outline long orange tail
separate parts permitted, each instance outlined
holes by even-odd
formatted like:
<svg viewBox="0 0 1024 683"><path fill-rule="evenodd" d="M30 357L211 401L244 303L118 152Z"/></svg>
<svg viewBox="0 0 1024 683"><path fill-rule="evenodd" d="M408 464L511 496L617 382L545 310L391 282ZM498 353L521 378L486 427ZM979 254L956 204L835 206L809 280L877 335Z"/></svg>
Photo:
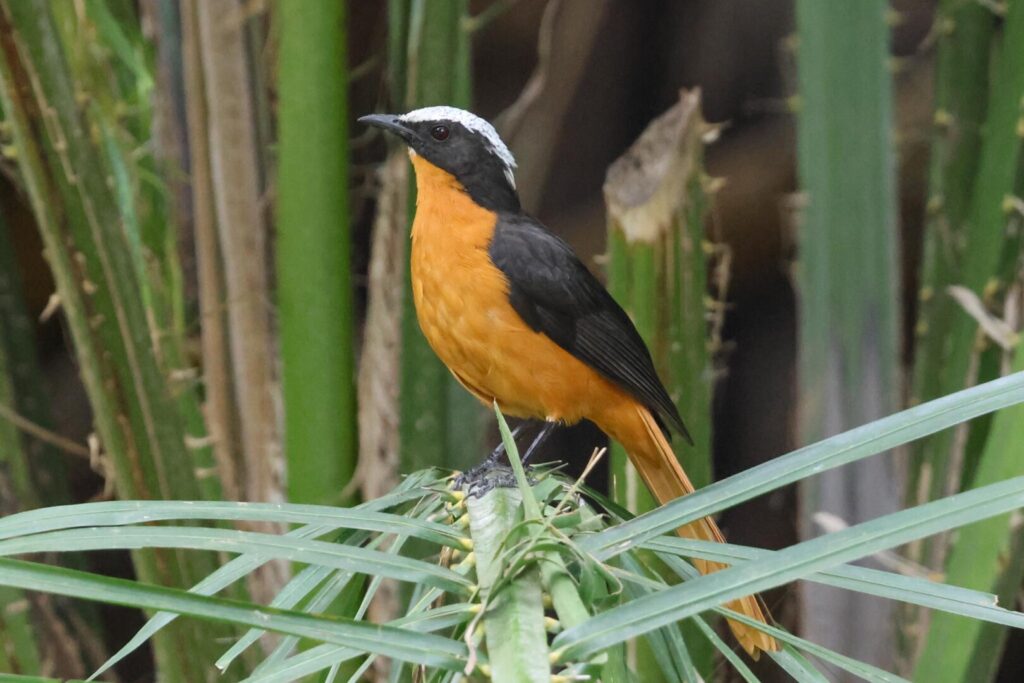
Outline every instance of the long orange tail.
<svg viewBox="0 0 1024 683"><path fill-rule="evenodd" d="M625 447L633 464L651 492L661 504L693 492L694 488L678 461L668 442L649 411L636 403L611 412L599 426ZM746 652L756 659L761 650L774 651L780 649L775 639L748 625L729 620L728 623L733 633ZM677 533L682 537L708 541L725 542L725 538L712 518L707 517L678 528ZM747 596L727 604L729 608L764 623L768 623L767 611L757 596ZM694 564L703 575L728 567L724 564L695 559Z"/></svg>

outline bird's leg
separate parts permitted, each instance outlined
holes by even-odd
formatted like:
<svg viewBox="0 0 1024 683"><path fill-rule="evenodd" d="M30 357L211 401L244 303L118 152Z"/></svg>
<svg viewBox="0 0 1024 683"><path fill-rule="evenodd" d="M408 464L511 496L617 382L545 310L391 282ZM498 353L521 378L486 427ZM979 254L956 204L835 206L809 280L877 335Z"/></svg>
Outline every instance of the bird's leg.
<svg viewBox="0 0 1024 683"><path fill-rule="evenodd" d="M500 461L505 452L504 440L501 440L488 456L479 464L467 471L459 475L455 481L455 487L460 488L467 482L473 482L480 478L481 474L486 472L499 466ZM525 428L528 422L522 422L514 427L510 433L514 442Z"/></svg>
<svg viewBox="0 0 1024 683"><path fill-rule="evenodd" d="M522 455L521 460L522 464L526 466L529 460L538 448L550 435L558 424L555 422L545 422L543 426L536 436L526 452Z"/></svg>
<svg viewBox="0 0 1024 683"><path fill-rule="evenodd" d="M484 464L495 464L505 452L505 447L504 440L500 439L498 444L487 458ZM511 430L511 435L513 441L515 443L527 423L523 422L518 424Z"/></svg>
<svg viewBox="0 0 1024 683"><path fill-rule="evenodd" d="M510 467L500 461L502 455L506 453L503 441L492 452L481 464L458 476L454 482L454 487L460 489L468 486L470 496L479 496L496 487L515 487L517 483ZM554 422L545 422L526 451L521 457L522 465L526 467L529 460L538 448L550 435L558 423ZM525 427L525 422L516 426L512 431L513 441L520 434Z"/></svg>

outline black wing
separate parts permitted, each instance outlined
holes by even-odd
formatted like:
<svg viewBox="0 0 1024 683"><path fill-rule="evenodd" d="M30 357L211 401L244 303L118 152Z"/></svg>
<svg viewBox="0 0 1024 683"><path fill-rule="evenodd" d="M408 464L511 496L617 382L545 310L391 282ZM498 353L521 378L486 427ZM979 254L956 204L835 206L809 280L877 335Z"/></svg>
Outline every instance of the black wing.
<svg viewBox="0 0 1024 683"><path fill-rule="evenodd" d="M648 349L627 314L583 264L569 245L529 217L505 214L499 217L489 251L492 261L505 274L510 286L510 304L533 330L544 333L564 349L631 393L692 444L692 440L675 406L657 375Z"/></svg>

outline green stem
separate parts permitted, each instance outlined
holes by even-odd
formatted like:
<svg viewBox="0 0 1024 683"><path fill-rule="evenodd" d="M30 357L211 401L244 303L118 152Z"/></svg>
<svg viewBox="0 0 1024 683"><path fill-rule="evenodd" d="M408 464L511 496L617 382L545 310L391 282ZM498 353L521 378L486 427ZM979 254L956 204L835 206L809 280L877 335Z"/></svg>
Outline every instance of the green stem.
<svg viewBox="0 0 1024 683"><path fill-rule="evenodd" d="M285 450L287 459L289 499L294 502L334 504L355 470L356 458L353 328L353 308L347 190L348 184L346 47L344 5L333 1L285 0L279 6L281 37L279 75L279 157L277 251L277 282L285 414Z"/></svg>
<svg viewBox="0 0 1024 683"><path fill-rule="evenodd" d="M979 523L956 535L945 563L945 580L949 583L996 592L1001 604L1013 604L1024 574L1024 553L1020 550L1024 535L1007 516ZM991 680L1006 642L1007 630L1001 626L977 623L945 614L935 614L929 624L917 670L920 675L936 680ZM993 416L982 440L977 427L972 432L967 455L976 452L978 456L965 464L962 486L975 488L1023 473L1021 408L1015 407ZM1021 216L1017 215L1008 221L1007 238L997 271L1006 277L1016 273L1019 281ZM1024 9L1018 1L1014 7L1015 14L1008 16L1004 36L1003 59L1011 59L1004 53L1023 38ZM1024 184L1024 157L1018 149L1016 181L1018 195ZM1024 370L1024 354L1017 345L1011 371ZM990 374L998 374L997 354L991 350L982 358L992 367Z"/></svg>
<svg viewBox="0 0 1024 683"><path fill-rule="evenodd" d="M901 389L898 370L899 318L895 177L892 153L893 122L889 46L888 3L884 0L837 3L797 0L799 94L797 146L801 204L797 282L800 308L799 353L800 396L799 413L801 440L806 443L889 414L898 406ZM803 611L804 628L823 637L826 644L883 664L894 658L893 637L879 636L879 629L891 622L888 603L862 599L831 589L806 586L806 603L817 607ZM890 463L871 460L839 473L828 473L801 484L802 506L809 510L824 510L853 523L898 507L900 494ZM800 532L805 539L820 533L807 521Z"/></svg>
<svg viewBox="0 0 1024 683"><path fill-rule="evenodd" d="M630 315L650 349L657 369L695 442L692 447L677 435L672 446L695 485L701 487L712 481L711 436L711 357L709 352L706 301L708 294L704 220L706 203L702 183L702 146L700 140L705 125L699 114L698 95L688 92L675 107L652 123L630 150L609 169L604 191L609 210L609 289ZM630 464L623 448L615 443L610 454L616 500L639 514L657 505ZM659 668L645 641L638 642L637 671L644 680L657 680ZM713 665L713 649L704 638L691 638L693 654L705 676Z"/></svg>
<svg viewBox="0 0 1024 683"><path fill-rule="evenodd" d="M476 560L477 577L487 610L485 615L487 651L493 679L496 683L549 683L551 675L539 568L534 565L508 581L501 574L507 569L502 558L510 556L506 545L509 535L522 513L522 495L518 489L496 487L480 498L470 497L466 500Z"/></svg>
<svg viewBox="0 0 1024 683"><path fill-rule="evenodd" d="M401 467L405 471L440 465L464 469L479 461L483 444L483 428L486 412L450 375L429 347L419 328L409 286L406 282L402 317L400 423ZM397 2L391 2L391 28L407 30L391 37L394 42L405 36L407 61L392 68L396 76L406 73L408 80L404 88L396 84L396 91L405 93L405 109L441 104L469 107L471 94L469 38L463 23L468 12L466 0L423 0L403 7ZM410 193L410 218L415 210L415 190Z"/></svg>
<svg viewBox="0 0 1024 683"><path fill-rule="evenodd" d="M980 647L989 650L987 660L998 660L1006 629L944 612L932 614L927 636L915 672L915 680L941 682L945 681L990 680L972 675L973 667L979 663L975 654ZM988 592L996 590L999 577L1013 566L1011 604L1022 579L1020 562L1013 562L1012 551L1019 533L1010 515L1002 515L975 524L960 530L945 567L944 583ZM1005 480L1024 474L1024 406L1018 405L1001 411L995 415L974 482L975 488ZM1024 353L1018 348L1011 372L1024 371Z"/></svg>
<svg viewBox="0 0 1024 683"><path fill-rule="evenodd" d="M951 317L939 305L946 299L942 291L955 281L963 254L961 241L967 227L966 222L981 145L981 129L987 109L991 43L995 21L994 14L980 3L957 0L942 0L935 21L939 33L934 122L936 126L930 157L928 212L922 259L917 330L917 347L913 387L914 401L925 401L940 395L940 363Z"/></svg>
<svg viewBox="0 0 1024 683"><path fill-rule="evenodd" d="M1003 26L1002 44L992 70L994 87L989 92L986 119L968 207L964 216L965 223L955 242L963 251L955 254L957 268L951 277L952 281L971 290L985 302L1001 291L1012 276L1013 259L1003 259L1004 252L1018 243L1007 235L1008 211L1004 200L1013 193L1021 149L1020 125L1024 96L1024 3L1015 0L1009 3ZM921 374L934 370L934 384L923 388L939 396L988 378L972 375L972 367L987 344L978 340L978 326L944 290L932 292L937 299L930 307L930 316L919 329L937 337L924 346L918 366ZM923 442L917 452L928 481L927 498L933 499L960 489L961 472L954 457L955 433L943 432ZM932 398L932 394L922 392L921 399ZM933 562L937 551L925 560Z"/></svg>

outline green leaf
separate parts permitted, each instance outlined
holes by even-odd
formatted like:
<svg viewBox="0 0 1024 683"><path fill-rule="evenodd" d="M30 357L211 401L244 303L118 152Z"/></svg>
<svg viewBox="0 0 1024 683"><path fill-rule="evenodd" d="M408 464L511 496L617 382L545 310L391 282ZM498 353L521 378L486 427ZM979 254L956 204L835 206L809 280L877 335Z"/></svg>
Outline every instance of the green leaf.
<svg viewBox="0 0 1024 683"><path fill-rule="evenodd" d="M467 579L450 570L430 563L368 549L295 537L226 529L186 527L109 527L56 531L0 541L0 556L28 553L150 548L182 548L240 553L327 566L360 573L369 573L415 583L425 583L457 593L466 592L472 585Z"/></svg>
<svg viewBox="0 0 1024 683"><path fill-rule="evenodd" d="M265 556L243 555L235 558L219 568L194 586L188 591L199 595L212 595L237 581L272 560ZM178 614L170 612L159 612L149 619L135 635L90 676L90 680L94 680L131 653L143 645L158 632L177 618ZM309 526L294 530L286 535L296 538L313 538L331 532L333 528Z"/></svg>
<svg viewBox="0 0 1024 683"><path fill-rule="evenodd" d="M741 677L748 683L759 683L759 680L746 663L707 623L704 619L698 616L692 619L700 631L723 657L727 660Z"/></svg>
<svg viewBox="0 0 1024 683"><path fill-rule="evenodd" d="M333 568L320 565L312 565L307 567L289 581L274 597L270 603L271 607L282 609L292 609L318 585L325 581L330 575L332 579L340 575L350 578L355 575L349 572L340 572ZM215 663L216 667L222 671L226 670L234 660L251 645L260 639L266 632L262 629L250 629L231 646ZM307 612L319 612L323 610L301 610Z"/></svg>
<svg viewBox="0 0 1024 683"><path fill-rule="evenodd" d="M977 619L1024 629L1024 614L996 606L997 598L994 594L940 583L920 578L857 566L843 565L805 577L806 580L940 610ZM645 542L644 547L662 553L669 553L731 564L765 559L775 555L774 551L695 540L664 537Z"/></svg>
<svg viewBox="0 0 1024 683"><path fill-rule="evenodd" d="M605 559L693 521L812 475L894 448L910 441L971 419L1024 401L1024 373L1016 373L912 408L805 447L715 483L636 518L579 541L581 548Z"/></svg>
<svg viewBox="0 0 1024 683"><path fill-rule="evenodd" d="M340 508L316 505L191 501L112 501L45 508L14 514L0 519L0 539L57 530L99 526L120 526L172 520L204 520L290 523L362 530L411 536L460 549L467 549L465 536L448 526L407 516L358 508Z"/></svg>
<svg viewBox="0 0 1024 683"><path fill-rule="evenodd" d="M0 557L0 585L128 606L186 614L204 619L239 624L353 648L358 651L375 653L409 662L459 671L464 667L468 651L464 644L437 635L415 632L387 625L375 625L337 617L320 617L212 597L196 595L185 591L95 575L84 572Z"/></svg>
<svg viewBox="0 0 1024 683"><path fill-rule="evenodd" d="M582 624L557 635L552 645L558 660L583 658L630 638L744 596L757 593L861 557L929 535L1009 511L1024 505L1024 476L906 510L807 541L777 552L770 558L722 570L636 600L593 617Z"/></svg>
<svg viewBox="0 0 1024 683"><path fill-rule="evenodd" d="M360 655L359 651L330 644L324 644L309 649L258 672L246 679L244 683L273 683L277 681L292 680L321 671ZM460 603L401 618L391 622L392 626L412 627L416 632L427 632L441 630L467 622L473 617L477 610L476 606L466 603Z"/></svg>
<svg viewBox="0 0 1024 683"><path fill-rule="evenodd" d="M861 679L875 683L909 683L906 679L869 664L857 660L791 634L784 630L773 626L767 626L740 613L723 608L716 611L731 619L762 629L784 644L782 651L767 653L781 665L780 659L792 661L791 657L802 660L802 654L791 648L796 648L825 662L855 675ZM828 680L814 678L811 680Z"/></svg>
<svg viewBox="0 0 1024 683"><path fill-rule="evenodd" d="M771 653L772 659L798 683L830 683L828 679L817 670L812 663L790 645L786 644L780 652Z"/></svg>
<svg viewBox="0 0 1024 683"><path fill-rule="evenodd" d="M680 629L680 624L673 623L655 631L645 634L645 640L659 667L666 680L698 681L700 678ZM625 570L634 576L648 578L645 582L630 581L625 584L623 592L628 599L634 599L640 595L656 594L668 586L664 581L652 578L656 573L642 565L639 554L628 554L620 556ZM645 653L637 652L638 657Z"/></svg>
<svg viewBox="0 0 1024 683"><path fill-rule="evenodd" d="M514 577L510 576L506 543L511 530L517 525L522 515L522 492L518 489L494 488L480 497L469 497L466 501L474 545L478 581L485 600L487 650L496 683L549 683L551 675L539 568L530 565Z"/></svg>

